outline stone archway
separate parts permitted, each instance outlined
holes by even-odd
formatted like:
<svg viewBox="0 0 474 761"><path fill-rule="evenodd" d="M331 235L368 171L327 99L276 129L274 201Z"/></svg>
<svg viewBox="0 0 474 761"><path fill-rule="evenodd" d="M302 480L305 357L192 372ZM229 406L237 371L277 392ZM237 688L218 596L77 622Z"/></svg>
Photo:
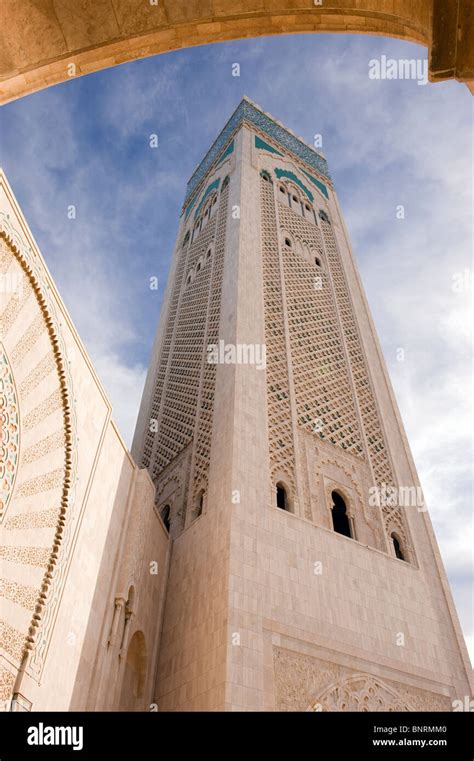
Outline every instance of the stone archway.
<svg viewBox="0 0 474 761"><path fill-rule="evenodd" d="M469 0L327 0L173 0L84 0L22 0L22 3L4 3L0 36L0 104L68 79L122 63L185 47L241 38L305 32L341 32L374 34L395 37L420 43L429 48L430 77L432 81L454 78L467 83L474 93L474 8Z"/></svg>
<svg viewBox="0 0 474 761"><path fill-rule="evenodd" d="M147 670L147 650L144 634L140 631L136 631L130 641L128 646L124 669L120 698L118 709L120 711L139 711L144 710L145 689Z"/></svg>

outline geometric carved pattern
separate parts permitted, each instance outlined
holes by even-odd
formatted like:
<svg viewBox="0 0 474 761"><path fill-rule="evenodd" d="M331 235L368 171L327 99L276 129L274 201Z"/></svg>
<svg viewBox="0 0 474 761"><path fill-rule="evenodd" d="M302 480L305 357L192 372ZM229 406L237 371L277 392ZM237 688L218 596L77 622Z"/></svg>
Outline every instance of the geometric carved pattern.
<svg viewBox="0 0 474 761"><path fill-rule="evenodd" d="M50 557L50 548L46 547L45 548L28 546L0 546L0 558L7 561L40 567L46 567Z"/></svg>
<svg viewBox="0 0 474 761"><path fill-rule="evenodd" d="M349 359L360 413L363 425L370 463L374 477L374 485L395 486L395 480L386 442L377 408L366 361L362 350L362 346L346 279L332 226L328 221L322 218L321 222L325 250L331 273ZM408 529L400 507L390 508L383 507L386 536L391 536L387 520L394 513L398 519L400 536L405 547L411 547Z"/></svg>
<svg viewBox="0 0 474 761"><path fill-rule="evenodd" d="M72 477L76 461L73 446L74 418L70 402L71 377L65 359L65 350L55 306L48 296L45 272L41 260L13 226L11 219L2 213L0 217L0 270L8 274L7 285L12 284L18 293L0 292L0 324L2 331L0 363L0 412L2 423L2 466L0 482L0 493L3 497L5 489L5 445L14 444L15 424L12 405L5 405L6 396L11 398L13 377L21 376L19 399L18 437L16 441L18 473L3 528L8 534L8 545L0 545L0 558L9 565L8 575L0 581L0 595L33 612L29 625L22 631L17 630L13 619L1 621L2 646L16 662L21 661L27 650L30 654L26 667L27 673L38 676L42 667L51 629L51 617L57 597L57 584L63 574L61 562L70 525L66 518L74 504ZM20 564L43 569L42 580L30 588L24 584ZM41 546L25 546L25 538L16 540L16 531L31 528L41 528ZM30 511L33 504L29 499L37 495L37 511ZM6 472L12 474L12 462L7 460ZM22 443L26 438L29 447L22 453ZM23 405L31 411L21 416ZM61 423L54 413L61 410ZM51 428L44 424L51 415ZM9 360L11 373L6 369ZM4 416L8 410L9 420ZM36 637L41 629L41 638Z"/></svg>
<svg viewBox="0 0 474 761"><path fill-rule="evenodd" d="M197 187L203 180L206 174L210 171L234 132L238 129L242 123L256 127L265 136L269 136L288 152L302 160L325 177L329 178L328 166L325 158L309 147L297 137L246 99L244 99L238 106L212 146L195 171L188 182L185 201L185 207Z"/></svg>
<svg viewBox="0 0 474 761"><path fill-rule="evenodd" d="M284 472L295 495L295 450L293 437L288 362L283 310L283 293L278 246L278 238L276 222L276 208L272 183L262 175L260 180L261 192L261 236L263 279L265 326L265 338L267 358L266 374L267 378L267 399L271 476L274 480L276 472Z"/></svg>
<svg viewBox="0 0 474 761"><path fill-rule="evenodd" d="M23 483L18 486L17 497L25 497L60 487L64 478L64 468L59 468L55 470L35 477Z"/></svg>
<svg viewBox="0 0 474 761"><path fill-rule="evenodd" d="M286 472L294 490L295 470L295 450L292 425L292 407L298 427L362 460L368 457L376 485L394 485L394 477L346 278L332 226L293 184L272 183L265 171L261 176L261 232L267 354L267 396L272 476L281 471ZM386 536L390 537L390 527L395 524L409 561L414 559L407 527L400 508L381 508ZM304 512L309 517L309 506L305 503ZM280 228L281 252L278 242Z"/></svg>
<svg viewBox="0 0 474 761"><path fill-rule="evenodd" d="M187 234L184 228L179 242L176 267L164 329L150 410L150 420L155 421L154 427L146 432L141 464L149 469L154 480L191 444L192 450L191 475L191 495L193 499L201 489L206 489L209 465L215 389L216 365L207 361L209 344L218 344L219 335L220 311L227 213L228 183L222 183L220 195L216 189L205 197L205 204L198 206L199 215L197 220L192 217L192 226ZM182 497L189 492L185 487Z"/></svg>
<svg viewBox="0 0 474 761"><path fill-rule="evenodd" d="M329 687L317 697L308 710L315 711L331 712L335 711L344 712L376 712L413 711L414 709L408 704L393 690L377 678L366 674L357 674L344 679Z"/></svg>
<svg viewBox="0 0 474 761"><path fill-rule="evenodd" d="M0 701L4 702L9 700L12 693L15 680L15 674L8 670L0 664Z"/></svg>
<svg viewBox="0 0 474 761"><path fill-rule="evenodd" d="M17 582L3 579L0 579L0 597L10 600L28 609L33 610L36 604L37 596L37 589Z"/></svg>
<svg viewBox="0 0 474 761"><path fill-rule="evenodd" d="M207 356L203 358L198 417L196 424L196 444L194 449L193 478L193 499L199 490L207 487L208 472L210 463L211 435L212 431L216 372L216 365L207 361ZM206 323L207 333L204 346L217 345L219 338L222 282L223 272L229 183L222 190L217 215L216 235L214 249L211 261L211 271L209 303Z"/></svg>
<svg viewBox="0 0 474 761"><path fill-rule="evenodd" d="M7 622L0 620L0 640L3 650L7 652L15 661L19 662L21 659L23 648L25 644L26 634L18 630L13 627Z"/></svg>
<svg viewBox="0 0 474 761"><path fill-rule="evenodd" d="M46 510L23 513L8 517L4 526L5 529L20 529L43 528L51 528L56 525L59 515L60 508L59 501L57 506Z"/></svg>
<svg viewBox="0 0 474 761"><path fill-rule="evenodd" d="M4 513L12 494L17 469L19 446L19 413L16 392L11 369L2 343L0 341L0 515Z"/></svg>
<svg viewBox="0 0 474 761"><path fill-rule="evenodd" d="M316 432L319 437L358 457L363 455L361 436L335 304L330 277L324 269L316 268L314 256L322 257L321 235L317 226L304 219L296 212L280 203L278 209L280 226L292 234L296 245L305 246L311 253L308 260L292 248L284 248L283 253L287 315L291 341L291 355L298 419L299 424L311 433Z"/></svg>
<svg viewBox="0 0 474 761"><path fill-rule="evenodd" d="M325 711L432 711L438 712L451 710L451 701L449 697L389 679L358 671L357 673L343 665L306 654L273 646L273 666L276 704L275 709L282 712Z"/></svg>
<svg viewBox="0 0 474 761"><path fill-rule="evenodd" d="M183 230L178 245L177 263L155 380L150 415L150 420L156 421L154 430L147 429L141 465L150 469L153 479L191 442L194 434L202 368L205 357L205 337L211 278L211 262L206 261L206 254L216 235L216 214L213 214L194 242ZM187 282L190 271L195 271L195 276L191 283ZM196 271L196 265L200 259L205 263Z"/></svg>

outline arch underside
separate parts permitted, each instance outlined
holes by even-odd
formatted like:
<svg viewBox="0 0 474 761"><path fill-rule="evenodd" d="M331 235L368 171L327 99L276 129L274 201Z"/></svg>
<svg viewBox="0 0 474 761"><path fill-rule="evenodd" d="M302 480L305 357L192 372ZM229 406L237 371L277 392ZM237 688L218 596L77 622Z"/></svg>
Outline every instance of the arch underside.
<svg viewBox="0 0 474 761"><path fill-rule="evenodd" d="M104 0L100 3L89 0L72 6L63 0L23 0L23 3L10 3L2 12L4 20L0 34L0 102L4 103L65 80L119 64L186 47L243 38L298 33L360 33L387 36L423 44L430 47L430 76L433 80L453 77L469 83L474 78L474 16L467 0L444 5L437 0L420 0L416 3L403 0L326 0L319 7L311 0L236 0L232 3L221 0L159 0L156 5L138 0Z"/></svg>

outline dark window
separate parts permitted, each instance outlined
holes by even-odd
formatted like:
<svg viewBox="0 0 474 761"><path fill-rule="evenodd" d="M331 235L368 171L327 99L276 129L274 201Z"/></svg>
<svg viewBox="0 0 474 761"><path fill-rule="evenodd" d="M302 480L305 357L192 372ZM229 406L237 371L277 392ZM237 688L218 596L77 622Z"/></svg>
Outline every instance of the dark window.
<svg viewBox="0 0 474 761"><path fill-rule="evenodd" d="M323 220L328 223L330 223L329 217L328 216L325 211L321 210L319 210L319 217Z"/></svg>
<svg viewBox="0 0 474 761"><path fill-rule="evenodd" d="M310 208L309 204L305 204L305 208L307 211L311 211L311 206Z"/></svg>
<svg viewBox="0 0 474 761"><path fill-rule="evenodd" d="M201 491L198 495L196 501L195 516L198 517L202 514L203 510L204 502L204 491Z"/></svg>
<svg viewBox="0 0 474 761"><path fill-rule="evenodd" d="M285 238L285 244L287 247L291 247L291 242L289 238Z"/></svg>
<svg viewBox="0 0 474 761"><path fill-rule="evenodd" d="M400 542L394 533L391 536L395 552L396 557L401 560L405 560L405 558L401 548Z"/></svg>
<svg viewBox="0 0 474 761"><path fill-rule="evenodd" d="M170 507L169 505L165 505L161 511L161 517L165 526L167 531L169 532L170 530Z"/></svg>
<svg viewBox="0 0 474 761"><path fill-rule="evenodd" d="M347 513L345 501L337 492L333 491L331 496L333 501L332 512L333 527L335 532L336 532L351 538L351 532L349 520Z"/></svg>
<svg viewBox="0 0 474 761"><path fill-rule="evenodd" d="M279 188L280 192L284 194L285 192L285 191L284 187L280 186Z"/></svg>
<svg viewBox="0 0 474 761"><path fill-rule="evenodd" d="M200 271L201 269L201 262L198 262L197 267L197 271Z"/></svg>
<svg viewBox="0 0 474 761"><path fill-rule="evenodd" d="M284 510L289 510L289 506L287 492L283 484L279 483L276 486L276 499L277 507Z"/></svg>
<svg viewBox="0 0 474 761"><path fill-rule="evenodd" d="M315 262L316 266L321 267L321 260L317 257L315 257Z"/></svg>
<svg viewBox="0 0 474 761"><path fill-rule="evenodd" d="M210 259L212 253L212 249L210 247L207 251L206 255L206 259Z"/></svg>
<svg viewBox="0 0 474 761"><path fill-rule="evenodd" d="M296 203L298 203L298 199L299 200L294 194L292 197L292 200Z"/></svg>

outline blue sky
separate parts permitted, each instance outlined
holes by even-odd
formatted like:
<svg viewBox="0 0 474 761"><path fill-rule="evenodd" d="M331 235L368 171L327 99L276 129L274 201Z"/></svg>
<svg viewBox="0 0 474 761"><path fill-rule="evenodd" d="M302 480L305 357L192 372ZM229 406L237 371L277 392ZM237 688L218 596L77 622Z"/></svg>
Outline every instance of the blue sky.
<svg viewBox="0 0 474 761"><path fill-rule="evenodd" d="M466 636L474 648L472 601L472 288L472 99L466 87L456 82L422 86L411 80L371 80L368 76L369 60L384 55L396 58L426 58L426 51L417 45L376 37L299 35L237 42L178 51L72 80L3 107L0 125L0 160L73 319L114 406L114 417L130 444L188 178L244 93L312 144L315 133L323 134L323 150L329 163L442 552ZM148 289L151 276L159 277L159 291ZM150 148L149 137L158 134L159 148ZM68 206L76 206L76 220L68 219ZM405 219L397 219L396 206L405 207ZM240 77L232 76L232 64L240 63ZM397 349L404 349L404 361L397 361Z"/></svg>

